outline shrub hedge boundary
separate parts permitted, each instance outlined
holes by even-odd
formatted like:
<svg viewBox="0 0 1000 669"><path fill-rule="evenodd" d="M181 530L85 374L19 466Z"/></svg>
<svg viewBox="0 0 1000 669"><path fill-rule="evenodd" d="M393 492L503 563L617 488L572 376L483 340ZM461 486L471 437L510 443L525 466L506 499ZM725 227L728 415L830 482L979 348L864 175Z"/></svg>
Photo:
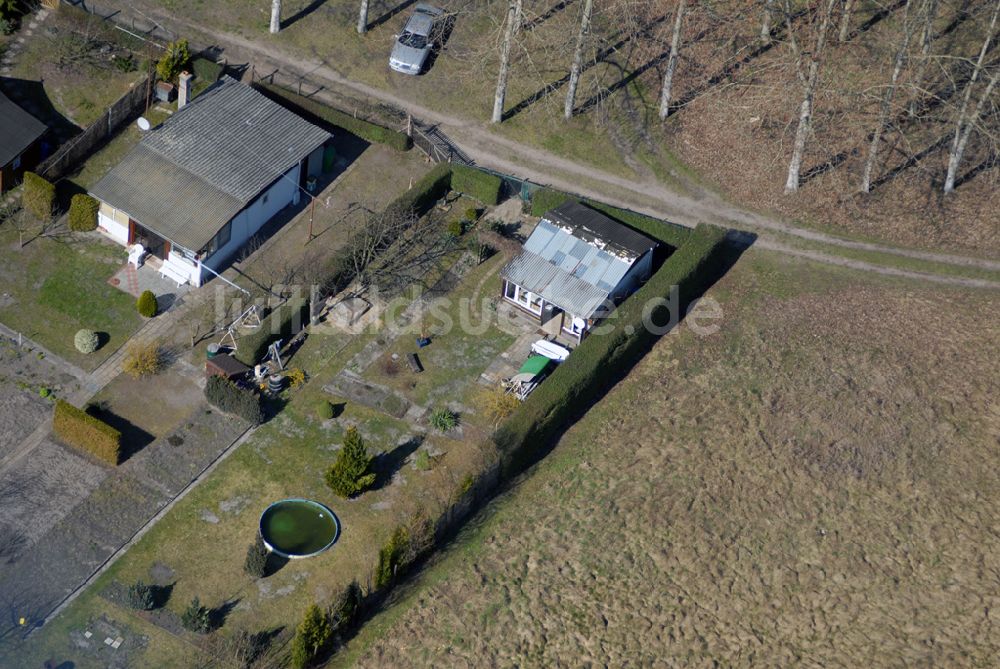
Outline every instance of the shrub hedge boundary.
<svg viewBox="0 0 1000 669"><path fill-rule="evenodd" d="M332 125L343 129L369 142L384 144L400 151L408 151L413 145L411 138L404 133L361 119L322 103L286 90L277 85L259 82L253 86L271 99L291 109L308 120Z"/></svg>
<svg viewBox="0 0 1000 669"><path fill-rule="evenodd" d="M451 188L475 199L486 205L496 205L499 201L503 181L497 176L476 168L458 164L452 164L452 175Z"/></svg>
<svg viewBox="0 0 1000 669"><path fill-rule="evenodd" d="M279 339L285 339L301 330L309 321L309 302L307 298L292 298L271 311L262 321L260 326L253 331L239 338L237 350L234 357L245 364L252 367L263 357L271 343Z"/></svg>
<svg viewBox="0 0 1000 669"><path fill-rule="evenodd" d="M494 434L493 440L504 460L504 467L508 471L529 455L529 446L548 443L559 430L572 423L615 381L641 359L658 336L644 326L643 319L651 300L668 297L673 286L677 286L679 306L682 310L710 284L725 247L726 230L701 223L683 244L663 265L643 287L619 306L611 317L615 324L611 333L593 334L584 340L564 363L522 403ZM665 323L666 306L661 305L650 312L654 323Z"/></svg>
<svg viewBox="0 0 1000 669"><path fill-rule="evenodd" d="M208 402L223 412L236 415L254 425L262 423L264 417L259 396L254 392L241 388L222 376L212 375L206 380L205 395Z"/></svg>
<svg viewBox="0 0 1000 669"><path fill-rule="evenodd" d="M692 233L692 229L681 225L617 207L562 191L549 188L541 188L532 195L530 212L534 216L542 216L547 212L570 200L580 202L598 211L623 224L676 248L680 248Z"/></svg>
<svg viewBox="0 0 1000 669"><path fill-rule="evenodd" d="M60 440L70 446L95 457L109 464L117 466L121 460L121 433L106 423L62 399L56 401L53 419L53 431Z"/></svg>

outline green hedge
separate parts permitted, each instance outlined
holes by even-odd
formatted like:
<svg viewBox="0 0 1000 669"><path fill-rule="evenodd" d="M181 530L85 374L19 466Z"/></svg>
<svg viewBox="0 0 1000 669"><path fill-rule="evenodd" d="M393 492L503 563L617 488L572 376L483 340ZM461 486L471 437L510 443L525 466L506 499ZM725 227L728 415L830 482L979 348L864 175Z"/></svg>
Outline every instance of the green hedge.
<svg viewBox="0 0 1000 669"><path fill-rule="evenodd" d="M216 82L221 76L224 70L224 66L210 59L203 57L195 57L191 64L193 72L196 78L208 84Z"/></svg>
<svg viewBox="0 0 1000 669"><path fill-rule="evenodd" d="M23 191L22 202L25 209L39 220L48 220L54 213L56 201L56 190L54 184L32 172L25 172L23 179Z"/></svg>
<svg viewBox="0 0 1000 669"><path fill-rule="evenodd" d="M251 367L256 364L264 357L270 344L279 339L286 340L308 324L309 314L309 301L305 298L295 298L289 300L274 310L263 319L261 325L253 331L241 337L238 342L238 347L235 356L238 360Z"/></svg>
<svg viewBox="0 0 1000 669"><path fill-rule="evenodd" d="M581 202L617 221L677 248L683 245L691 233L691 229L686 227L589 199L578 197L568 193L548 188L542 188L535 192L531 200L531 215L540 216L570 200Z"/></svg>
<svg viewBox="0 0 1000 669"><path fill-rule="evenodd" d="M680 312L711 283L722 259L726 230L714 226L698 225L683 246L674 253L642 288L618 307L608 322L613 328L607 333L594 332L581 343L565 363L561 364L548 380L540 385L494 435L494 441L510 467L518 464L522 458L529 456L528 447L545 443L572 422L614 382L644 355L658 336L647 329L643 321L644 311L652 299L668 297L672 286L678 286ZM668 320L667 307L661 306L652 310L652 323L661 324Z"/></svg>
<svg viewBox="0 0 1000 669"><path fill-rule="evenodd" d="M457 164L453 164L452 170L451 189L469 196L487 205L496 205L499 201L502 182L500 178L482 170Z"/></svg>
<svg viewBox="0 0 1000 669"><path fill-rule="evenodd" d="M542 216L547 212L561 205L568 201L578 199L567 193L549 188L541 188L532 195L531 200L531 214L534 216Z"/></svg>
<svg viewBox="0 0 1000 669"><path fill-rule="evenodd" d="M270 98L312 121L329 124L343 129L370 142L383 144L401 151L408 151L412 146L412 139L404 133L363 120L314 100L291 92L273 84L257 83L255 87Z"/></svg>
<svg viewBox="0 0 1000 669"><path fill-rule="evenodd" d="M70 230L84 232L94 231L98 225L98 220L99 202L94 198L85 194L77 194L72 196L68 217Z"/></svg>
<svg viewBox="0 0 1000 669"><path fill-rule="evenodd" d="M258 395L252 391L241 388L222 376L212 375L207 380L205 390L205 396L208 401L222 411L238 416L255 425L263 422L264 417L260 399Z"/></svg>
<svg viewBox="0 0 1000 669"><path fill-rule="evenodd" d="M121 460L121 433L97 418L63 400L57 400L53 418L53 431L60 440L69 445L112 465L118 465Z"/></svg>
<svg viewBox="0 0 1000 669"><path fill-rule="evenodd" d="M387 215L395 208L403 213L411 210L416 216L421 216L428 212L438 200L447 194L451 186L452 172L452 165L447 163L440 163L413 185L410 189L390 203L386 208Z"/></svg>

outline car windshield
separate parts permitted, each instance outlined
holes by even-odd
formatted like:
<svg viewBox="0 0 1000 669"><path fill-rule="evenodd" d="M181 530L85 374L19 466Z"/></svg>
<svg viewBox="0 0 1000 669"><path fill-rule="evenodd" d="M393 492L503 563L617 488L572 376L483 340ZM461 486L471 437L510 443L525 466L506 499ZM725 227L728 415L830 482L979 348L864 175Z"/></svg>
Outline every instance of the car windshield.
<svg viewBox="0 0 1000 669"><path fill-rule="evenodd" d="M404 32L399 38L399 43L405 46L417 49L422 49L426 47L428 42L427 37L408 32Z"/></svg>

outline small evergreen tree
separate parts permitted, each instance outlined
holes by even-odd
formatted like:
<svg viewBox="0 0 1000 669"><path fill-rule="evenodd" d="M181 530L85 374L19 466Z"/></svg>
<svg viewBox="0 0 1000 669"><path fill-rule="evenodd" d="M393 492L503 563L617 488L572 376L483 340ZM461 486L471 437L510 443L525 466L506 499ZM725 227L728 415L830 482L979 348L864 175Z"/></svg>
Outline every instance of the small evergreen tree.
<svg viewBox="0 0 1000 669"><path fill-rule="evenodd" d="M151 318L157 314L158 308L158 303L155 294L151 291L145 289L140 295L136 303L136 307L139 314L146 318Z"/></svg>
<svg viewBox="0 0 1000 669"><path fill-rule="evenodd" d="M368 454L367 446L355 427L351 426L346 432L343 446L334 462L326 472L325 479L329 487L340 496L347 498L360 494L374 483L376 476L371 470L373 458Z"/></svg>
<svg viewBox="0 0 1000 669"><path fill-rule="evenodd" d="M332 641L333 631L327 617L316 604L312 604L307 611L302 621L299 625L292 643L292 666L296 669L304 669L314 662L319 654Z"/></svg>
<svg viewBox="0 0 1000 669"><path fill-rule="evenodd" d="M154 608L155 604L155 599L152 587L140 580L129 586L127 596L128 605L133 609L142 610L150 610Z"/></svg>
<svg viewBox="0 0 1000 669"><path fill-rule="evenodd" d="M258 534L255 542L248 547L244 568L247 573L256 578L261 578L266 576L266 572L269 552L263 541L262 537Z"/></svg>
<svg viewBox="0 0 1000 669"><path fill-rule="evenodd" d="M207 608L201 605L199 599L195 597L181 616L181 623L184 628L190 631L203 634L208 633L211 629L211 613Z"/></svg>
<svg viewBox="0 0 1000 669"><path fill-rule="evenodd" d="M161 80L172 83L176 81L179 75L188 65L191 59L190 52L187 40L182 39L168 44L165 53L157 64L157 75Z"/></svg>

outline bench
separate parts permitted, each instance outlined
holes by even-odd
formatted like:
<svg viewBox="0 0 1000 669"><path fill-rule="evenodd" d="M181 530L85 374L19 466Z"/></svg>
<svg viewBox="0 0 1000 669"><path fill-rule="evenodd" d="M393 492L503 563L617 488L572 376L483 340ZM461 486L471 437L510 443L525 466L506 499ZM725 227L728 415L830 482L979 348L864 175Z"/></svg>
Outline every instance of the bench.
<svg viewBox="0 0 1000 669"><path fill-rule="evenodd" d="M168 262L164 262L161 266L160 271L161 276L168 278L176 282L178 286L188 283L189 278L174 267Z"/></svg>

